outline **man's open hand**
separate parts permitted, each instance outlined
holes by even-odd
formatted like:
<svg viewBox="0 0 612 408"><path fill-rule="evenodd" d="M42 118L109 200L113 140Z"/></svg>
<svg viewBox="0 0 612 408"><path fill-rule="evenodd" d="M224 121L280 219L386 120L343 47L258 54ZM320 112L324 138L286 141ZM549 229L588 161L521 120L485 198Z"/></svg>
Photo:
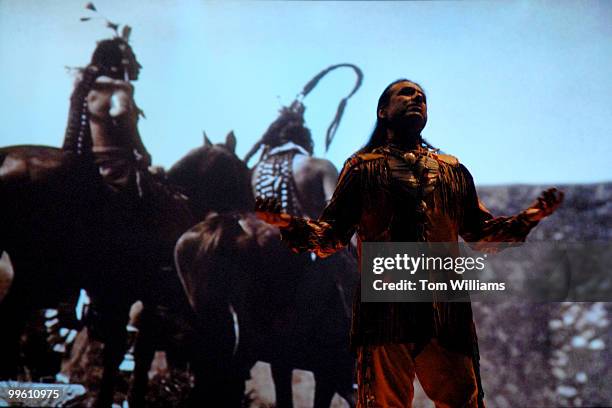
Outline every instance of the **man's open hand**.
<svg viewBox="0 0 612 408"><path fill-rule="evenodd" d="M288 227L292 218L290 215L281 212L282 208L280 202L274 198L267 198L257 197L255 204L255 213L258 218L267 223L280 228Z"/></svg>
<svg viewBox="0 0 612 408"><path fill-rule="evenodd" d="M524 213L531 222L536 222L552 214L559 206L563 200L564 194L563 192L554 188L549 188L541 193L537 199Z"/></svg>

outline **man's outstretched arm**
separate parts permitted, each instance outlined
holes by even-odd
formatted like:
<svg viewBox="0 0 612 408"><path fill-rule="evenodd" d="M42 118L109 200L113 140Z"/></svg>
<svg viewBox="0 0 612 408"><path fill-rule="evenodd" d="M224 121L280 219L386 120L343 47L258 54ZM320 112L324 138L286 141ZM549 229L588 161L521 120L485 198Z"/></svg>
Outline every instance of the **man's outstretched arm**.
<svg viewBox="0 0 612 408"><path fill-rule="evenodd" d="M256 202L256 213L259 218L268 223L277 226L281 231L282 238L294 252L313 252L320 257L326 257L346 246L354 232L359 219L361 206L360 202L360 192L358 187L359 179L358 169L349 163L344 168L332 197L322 214L317 221L298 217L293 217L285 213L281 213L280 204L273 199L264 199L258 198Z"/></svg>
<svg viewBox="0 0 612 408"><path fill-rule="evenodd" d="M523 242L531 230L544 218L552 214L559 206L563 199L563 193L555 188L551 188L542 192L535 202L517 215L494 217L478 199L472 178L465 167L460 166L468 182L468 189L465 209L459 232L463 239L468 242Z"/></svg>

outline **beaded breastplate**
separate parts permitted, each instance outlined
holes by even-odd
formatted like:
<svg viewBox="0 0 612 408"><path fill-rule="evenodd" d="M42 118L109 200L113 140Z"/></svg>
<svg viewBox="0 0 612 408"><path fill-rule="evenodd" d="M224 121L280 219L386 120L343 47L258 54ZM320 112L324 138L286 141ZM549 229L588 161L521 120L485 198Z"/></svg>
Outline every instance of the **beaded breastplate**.
<svg viewBox="0 0 612 408"><path fill-rule="evenodd" d="M303 214L298 192L293 173L293 160L295 155L302 152L295 149L291 149L277 152L273 151L269 152L257 166L258 175L254 183L254 187L257 195L266 198L272 197L277 199L281 204L282 209L289 214L300 216Z"/></svg>

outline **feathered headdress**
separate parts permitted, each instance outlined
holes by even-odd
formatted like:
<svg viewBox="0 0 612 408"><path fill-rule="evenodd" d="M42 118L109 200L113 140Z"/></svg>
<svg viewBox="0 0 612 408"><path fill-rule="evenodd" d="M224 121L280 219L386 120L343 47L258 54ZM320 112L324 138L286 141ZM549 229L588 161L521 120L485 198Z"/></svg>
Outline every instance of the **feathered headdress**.
<svg viewBox="0 0 612 408"><path fill-rule="evenodd" d="M99 18L104 20L107 27L114 31L116 37L123 39L126 43L129 42L129 37L131 33L131 27L128 25L124 25L121 31L120 35L119 30L120 25L111 21L100 13L92 2L88 2L85 6L85 9L92 11L96 15L88 17L81 17L80 21L84 22L89 21L93 19Z"/></svg>
<svg viewBox="0 0 612 408"><path fill-rule="evenodd" d="M92 20L96 20L100 19L104 21L106 27L111 29L115 34L112 40L119 41L118 48L120 51L122 56L121 61L121 65L123 66L124 78L127 82L129 79L129 65L131 61L129 38L132 30L129 25L123 25L120 31L120 25L111 21L105 16L100 13L92 2L88 2L85 6L85 9L93 12L93 16L81 17L79 21L86 22ZM99 46L102 42L98 42Z"/></svg>

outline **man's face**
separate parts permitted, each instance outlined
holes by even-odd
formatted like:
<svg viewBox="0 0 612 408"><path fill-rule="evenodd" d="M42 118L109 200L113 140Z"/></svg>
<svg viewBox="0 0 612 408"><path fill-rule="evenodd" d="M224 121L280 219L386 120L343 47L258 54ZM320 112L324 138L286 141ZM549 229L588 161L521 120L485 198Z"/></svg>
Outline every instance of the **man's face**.
<svg viewBox="0 0 612 408"><path fill-rule="evenodd" d="M426 97L423 90L417 85L408 81L403 81L392 86L390 90L390 98L386 107L381 108L378 112L379 118L387 120L389 125L396 128L408 128L413 131L420 132L424 128L427 121L427 110Z"/></svg>

